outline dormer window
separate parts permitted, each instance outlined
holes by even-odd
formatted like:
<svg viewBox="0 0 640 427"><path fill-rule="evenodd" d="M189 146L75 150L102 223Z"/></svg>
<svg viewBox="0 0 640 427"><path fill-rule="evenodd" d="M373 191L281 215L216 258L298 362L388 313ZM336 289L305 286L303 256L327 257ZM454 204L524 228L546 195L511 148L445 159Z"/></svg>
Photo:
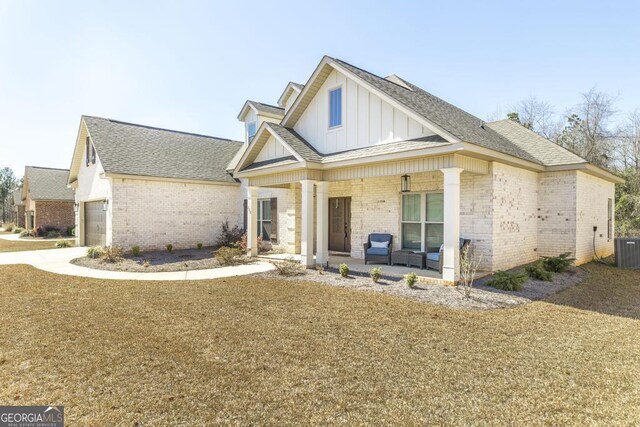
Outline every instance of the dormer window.
<svg viewBox="0 0 640 427"><path fill-rule="evenodd" d="M329 128L337 127L342 125L342 97L341 88L337 88L329 91Z"/></svg>
<svg viewBox="0 0 640 427"><path fill-rule="evenodd" d="M257 127L256 122L250 122L248 123L247 124L247 133L248 141L251 142L256 133L257 129Z"/></svg>

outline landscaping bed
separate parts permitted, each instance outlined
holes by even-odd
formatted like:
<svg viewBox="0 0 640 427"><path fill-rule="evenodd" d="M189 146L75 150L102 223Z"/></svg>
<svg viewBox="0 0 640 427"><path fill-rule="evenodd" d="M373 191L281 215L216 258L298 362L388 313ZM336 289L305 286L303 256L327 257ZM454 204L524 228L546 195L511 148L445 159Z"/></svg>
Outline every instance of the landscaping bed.
<svg viewBox="0 0 640 427"><path fill-rule="evenodd" d="M100 258L81 257L72 260L71 264L95 269L111 271L140 272L166 272L210 269L224 267L214 257L215 247L204 247L201 249L188 249L174 250L170 252L166 251L157 251L143 252L137 257L130 254L125 254L121 260L116 262L107 262ZM237 262L242 263L247 262L248 258L240 257Z"/></svg>
<svg viewBox="0 0 640 427"><path fill-rule="evenodd" d="M545 298L583 281L587 275L586 271L578 267L574 267L563 273L555 274L551 282L528 279L521 291L503 291L481 284L487 282L492 276L479 279L474 287L470 298L465 298L462 287L435 285L421 282L417 282L413 288L409 288L403 278L384 276L384 266L381 266L384 277L375 284L370 277L355 273L350 273L348 277L343 277L336 271L330 271L304 270L303 274L296 276L280 276L276 270L261 274L266 277L297 281L307 280L324 284L361 291L380 292L430 303L456 308L482 310L511 307Z"/></svg>

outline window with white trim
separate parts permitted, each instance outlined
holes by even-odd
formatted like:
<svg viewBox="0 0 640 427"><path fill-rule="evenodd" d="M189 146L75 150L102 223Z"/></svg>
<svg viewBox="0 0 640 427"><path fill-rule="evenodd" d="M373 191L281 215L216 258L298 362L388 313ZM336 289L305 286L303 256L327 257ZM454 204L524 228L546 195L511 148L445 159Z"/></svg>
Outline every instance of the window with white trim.
<svg viewBox="0 0 640 427"><path fill-rule="evenodd" d="M329 91L329 128L337 127L342 125L342 94L341 87Z"/></svg>
<svg viewBox="0 0 640 427"><path fill-rule="evenodd" d="M401 241L402 249L417 251L432 252L437 252L443 243L444 211L444 195L440 192L425 192L423 193L407 193L402 195L401 234Z"/></svg>
<svg viewBox="0 0 640 427"><path fill-rule="evenodd" d="M248 123L247 124L247 133L248 141L251 142L256 133L257 129L257 125L256 122L250 122Z"/></svg>
<svg viewBox="0 0 640 427"><path fill-rule="evenodd" d="M263 200L258 200L257 224L258 236L262 238L263 241L270 241L272 233L271 208L271 199L265 199Z"/></svg>

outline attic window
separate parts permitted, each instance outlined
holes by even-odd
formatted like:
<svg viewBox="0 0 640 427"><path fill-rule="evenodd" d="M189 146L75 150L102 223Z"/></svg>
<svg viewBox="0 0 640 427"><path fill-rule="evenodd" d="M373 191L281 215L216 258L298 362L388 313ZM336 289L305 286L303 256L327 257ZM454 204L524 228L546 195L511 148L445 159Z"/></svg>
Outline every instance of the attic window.
<svg viewBox="0 0 640 427"><path fill-rule="evenodd" d="M86 166L89 166L89 164L95 164L96 162L96 152L95 148L91 142L89 137L87 137L86 140L85 148L86 162Z"/></svg>
<svg viewBox="0 0 640 427"><path fill-rule="evenodd" d="M342 122L342 103L341 88L337 88L329 91L329 128L341 126Z"/></svg>
<svg viewBox="0 0 640 427"><path fill-rule="evenodd" d="M256 133L256 122L249 122L247 125L247 132L248 142L251 142Z"/></svg>

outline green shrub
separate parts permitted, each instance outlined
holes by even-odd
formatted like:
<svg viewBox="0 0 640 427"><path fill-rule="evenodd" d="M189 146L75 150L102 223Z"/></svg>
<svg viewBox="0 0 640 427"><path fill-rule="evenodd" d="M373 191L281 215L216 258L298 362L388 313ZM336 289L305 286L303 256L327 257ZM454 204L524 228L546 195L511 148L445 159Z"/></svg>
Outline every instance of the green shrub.
<svg viewBox="0 0 640 427"><path fill-rule="evenodd" d="M575 260L575 258L570 258L570 253L567 252L554 257L543 257L542 262L544 269L550 272L557 273L561 273L567 270Z"/></svg>
<svg viewBox="0 0 640 427"><path fill-rule="evenodd" d="M100 246L95 246L93 247L89 247L87 250L87 257L94 259L102 257L104 253L104 249Z"/></svg>
<svg viewBox="0 0 640 427"><path fill-rule="evenodd" d="M552 280L553 274L545 269L541 261L536 262L536 263L529 265L525 267L525 271L529 277L535 280L550 281Z"/></svg>
<svg viewBox="0 0 640 427"><path fill-rule="evenodd" d="M8 223L9 224L4 224L4 226L3 227L6 232L12 232L14 228L14 224Z"/></svg>
<svg viewBox="0 0 640 427"><path fill-rule="evenodd" d="M67 240L66 239L62 239L57 241L56 240L55 247L58 248L64 248L71 247L71 243Z"/></svg>
<svg viewBox="0 0 640 427"><path fill-rule="evenodd" d="M378 282L382 275L382 269L379 267L375 267L370 270L369 274L371 278L374 283L378 283Z"/></svg>
<svg viewBox="0 0 640 427"><path fill-rule="evenodd" d="M166 250L170 253L171 253L173 249L173 245L171 244L167 244L166 246Z"/></svg>
<svg viewBox="0 0 640 427"><path fill-rule="evenodd" d="M305 273L305 271L301 264L295 260L291 257L289 257L284 260L273 263L277 271L280 275L287 276L292 276L301 275Z"/></svg>
<svg viewBox="0 0 640 427"><path fill-rule="evenodd" d="M138 257L140 254L140 247L136 245L131 248L131 253L133 257Z"/></svg>
<svg viewBox="0 0 640 427"><path fill-rule="evenodd" d="M405 276L407 286L412 289L415 285L418 279L418 277L416 273L411 272Z"/></svg>
<svg viewBox="0 0 640 427"><path fill-rule="evenodd" d="M509 291L518 291L522 290L523 285L528 278L527 274L523 272L518 272L510 273L502 271L497 271L494 275L492 279L487 282L487 285L493 287L497 289Z"/></svg>
<svg viewBox="0 0 640 427"><path fill-rule="evenodd" d="M57 238L61 237L61 233L59 231L53 230L52 231L48 231L46 235L47 238Z"/></svg>
<svg viewBox="0 0 640 427"><path fill-rule="evenodd" d="M75 227L71 226L72 227L67 227L66 231L66 235L69 236L75 236Z"/></svg>
<svg viewBox="0 0 640 427"><path fill-rule="evenodd" d="M202 242L198 242L197 245L196 244L198 250L201 250L203 248L203 244Z"/></svg>
<svg viewBox="0 0 640 427"><path fill-rule="evenodd" d="M238 248L223 246L218 249L215 254L215 258L217 262L221 265L225 266L232 265L236 264L238 262L237 257L242 256L242 251Z"/></svg>
<svg viewBox="0 0 640 427"><path fill-rule="evenodd" d="M121 261L123 258L124 253L123 249L117 246L106 246L104 250L102 257L104 262L115 263Z"/></svg>
<svg viewBox="0 0 640 427"><path fill-rule="evenodd" d="M13 232L17 234L21 234L24 230L25 229L21 227L17 227L13 229Z"/></svg>
<svg viewBox="0 0 640 427"><path fill-rule="evenodd" d="M339 272L342 277L348 277L350 270L347 264L342 263L339 267Z"/></svg>

